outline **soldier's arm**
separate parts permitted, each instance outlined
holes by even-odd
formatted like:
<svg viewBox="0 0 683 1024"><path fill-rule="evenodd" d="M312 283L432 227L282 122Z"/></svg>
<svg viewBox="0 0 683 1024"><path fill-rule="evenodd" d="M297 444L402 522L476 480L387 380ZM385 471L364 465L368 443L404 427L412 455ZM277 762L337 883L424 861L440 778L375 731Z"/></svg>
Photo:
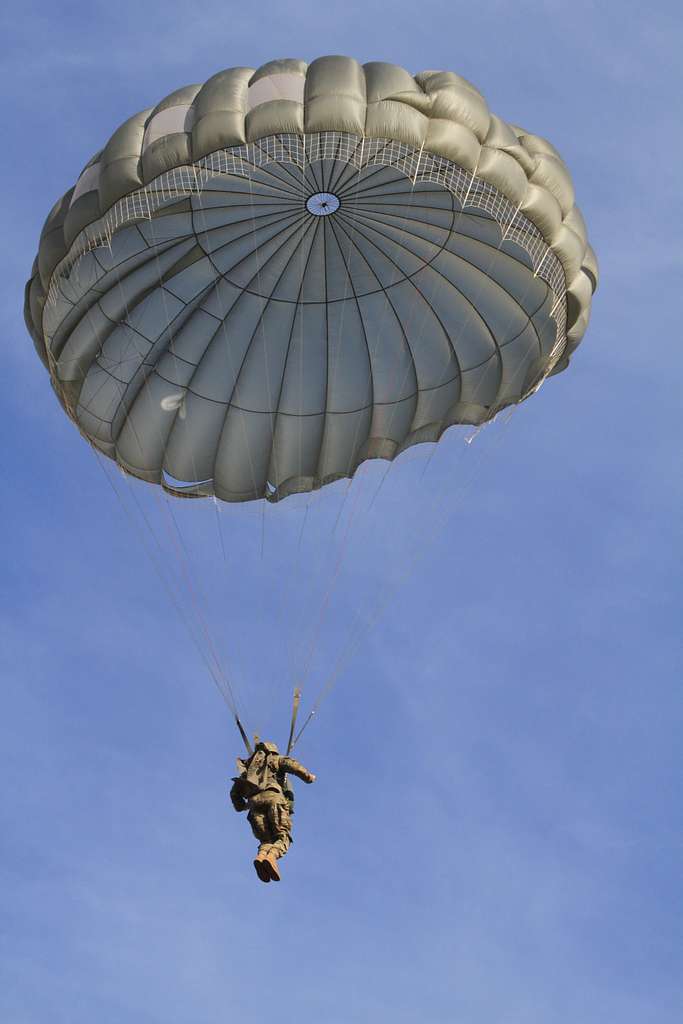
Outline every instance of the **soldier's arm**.
<svg viewBox="0 0 683 1024"><path fill-rule="evenodd" d="M230 790L230 797L233 807L236 812L243 812L248 810L248 802L239 789L238 780L235 780Z"/></svg>
<svg viewBox="0 0 683 1024"><path fill-rule="evenodd" d="M306 783L311 783L315 781L316 777L313 773L309 772L306 768L293 758L286 756L280 757L280 768L288 774L294 775Z"/></svg>

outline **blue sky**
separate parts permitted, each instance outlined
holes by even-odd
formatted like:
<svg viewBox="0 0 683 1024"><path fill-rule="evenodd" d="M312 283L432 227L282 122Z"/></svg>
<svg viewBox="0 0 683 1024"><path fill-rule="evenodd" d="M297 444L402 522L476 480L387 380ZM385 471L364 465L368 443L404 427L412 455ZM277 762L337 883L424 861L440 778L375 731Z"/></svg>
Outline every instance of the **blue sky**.
<svg viewBox="0 0 683 1024"><path fill-rule="evenodd" d="M0 1017L9 1024L219 1024L259 1024L274 1013L283 1024L578 1024L673 1024L683 1013L681 726L681 370L680 111L683 16L677 3L586 2L374 3L122 3L26 3L3 14L4 176L2 421L5 494L2 509L0 784ZM125 513L92 453L62 414L23 326L21 297L45 214L118 123L182 84L203 80L224 67L328 53L394 61L412 69L453 68L479 85L495 113L551 138L568 161L603 273L591 327L568 372L552 379L504 425L487 428L467 447L454 431L442 441L423 476L424 459L395 465L350 541L313 657L308 703L347 641L354 618L387 592L392 599L303 738L298 753L320 780L298 793L295 842L280 886L260 886L250 865L254 841L225 798L237 742L229 716L136 534L137 499L150 516L168 514L147 491L113 476ZM335 569L322 537L342 498L335 492L305 507L222 511L223 558L214 506L177 510L211 633L232 670L251 728L286 736L291 672ZM367 505L385 470L375 465L355 483ZM419 543L422 557L404 582L405 547Z"/></svg>

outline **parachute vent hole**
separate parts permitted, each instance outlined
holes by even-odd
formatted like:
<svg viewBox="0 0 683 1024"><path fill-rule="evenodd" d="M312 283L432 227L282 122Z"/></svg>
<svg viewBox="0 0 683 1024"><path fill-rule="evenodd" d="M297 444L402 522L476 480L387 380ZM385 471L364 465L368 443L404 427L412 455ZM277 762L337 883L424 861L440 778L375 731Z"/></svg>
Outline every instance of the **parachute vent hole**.
<svg viewBox="0 0 683 1024"><path fill-rule="evenodd" d="M338 209L340 205L340 200L335 194L326 192L319 192L310 196L306 203L306 207L309 213L315 216L328 216L335 213Z"/></svg>

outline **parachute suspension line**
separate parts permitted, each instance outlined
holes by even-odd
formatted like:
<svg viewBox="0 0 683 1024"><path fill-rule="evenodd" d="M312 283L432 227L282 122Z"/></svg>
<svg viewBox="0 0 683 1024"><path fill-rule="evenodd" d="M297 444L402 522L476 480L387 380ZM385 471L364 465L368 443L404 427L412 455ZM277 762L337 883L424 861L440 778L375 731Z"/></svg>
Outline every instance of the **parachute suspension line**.
<svg viewBox="0 0 683 1024"><path fill-rule="evenodd" d="M418 563L431 547L446 521L433 532L427 544L417 549L411 562L408 566L403 578L387 586L384 600L377 603L375 614L372 618L368 627L368 632L372 629L383 613L397 588L409 578L415 570ZM469 478L463 484L460 488L456 500L457 504L461 505L468 490L472 487L480 468L483 456L482 449L477 449L478 455ZM339 666L330 677L330 689L334 684L337 677L343 671L344 665L338 662ZM507 428L517 407L516 405L511 408L510 414L501 421L503 428ZM472 436L464 440L468 445L474 440L485 424L481 424ZM498 436L496 448L500 446L507 432L502 429ZM436 511L445 503L446 497L444 496L433 506ZM362 636L358 634L355 648L359 646ZM455 503L452 503L448 511L447 519ZM364 628L361 621L360 628L360 634L362 634Z"/></svg>
<svg viewBox="0 0 683 1024"><path fill-rule="evenodd" d="M181 532L167 496L162 496L154 493L160 505L164 507L172 526L167 525L166 530L174 550L181 577L185 582L185 591L189 596L199 628L205 639L210 657L226 691L229 695L231 709L236 712L237 708L237 701L230 681L222 666L221 660L218 654L203 610L197 585L193 581L188 553Z"/></svg>
<svg viewBox="0 0 683 1024"><path fill-rule="evenodd" d="M329 587L322 606L321 611L317 624L314 628L314 635L303 670L302 684L307 677L310 667L312 657L330 599L332 590L338 577L342 559L347 547L347 543L349 536L350 527L354 518L353 512L349 521L344 539L342 551L337 563L332 581ZM389 462L386 470L381 479L378 487L374 494L369 507L371 509L392 467L393 463ZM264 555L265 533L265 505L262 514L261 543L261 557L263 560ZM420 160L423 151L419 153L415 173L412 179L411 188L411 197L412 197L419 172ZM471 180L469 188L461 209L458 213L458 218L463 215L465 206L473 184L476 173L476 168ZM420 335L424 329L424 325L431 303L432 295L428 301L425 295L425 310L423 314L423 322ZM308 501L306 508L306 514L302 526L302 532L300 536L300 547L303 536L303 532L307 522L307 515L311 499L310 495ZM435 446L428 459L423 471L423 475L427 470L434 456ZM346 500L350 486L349 481L349 487L342 503L342 508L335 524L335 530L341 516L343 505ZM388 298L385 292L385 304L382 316L386 315L388 307ZM252 224L252 230L254 234L254 247L256 250L255 222L253 219ZM408 219L408 212L407 208L403 218L403 227L405 227ZM481 424L472 437L467 439L468 442L474 439L482 428ZM266 366L267 385L270 392L269 370L268 366ZM471 309L464 326L468 323L473 314ZM378 331L375 343L375 349L379 341L379 336L381 332ZM436 289L437 279L435 277L432 291ZM305 152L305 135L303 138L304 154ZM348 286L348 277L345 283L345 291ZM300 377L302 372L301 359L300 360ZM252 186L251 175L250 176L250 191ZM260 267L257 273L260 281ZM480 378L479 387L484 383ZM485 374L492 368L487 367ZM329 338L328 340L328 353L329 351ZM504 235L499 246L504 240ZM258 264L258 252L256 256ZM266 365L267 363L267 351L266 353ZM363 628L361 623L361 633ZM371 623L369 628L373 628ZM304 726L308 723L308 719ZM357 643L352 646L357 646Z"/></svg>
<svg viewBox="0 0 683 1024"><path fill-rule="evenodd" d="M420 169L420 162L422 158L423 144L417 157L417 163L415 166L414 175L412 175L412 186L414 190L417 181ZM263 559L264 555L265 537L265 518L266 514L265 505L262 511L261 549L261 558ZM149 202L149 194L146 190L144 193L144 198L147 204L147 216L151 223L150 226L150 232L154 234L154 223L152 222L153 214ZM252 229L254 233L254 246L256 253L256 260L258 265L259 255L256 244L255 217L253 200L252 202L252 212L253 214ZM388 474L392 467L392 462L390 462L382 479L376 493L373 497L370 507L371 507ZM467 202L474 183L476 171L476 166L474 171L472 172L472 176L463 205L463 209ZM162 278L160 275L159 279L159 283L161 286L163 304L166 308L166 300L168 296L163 285ZM538 389L544 381L550 371L550 364L547 369L543 374L538 383L535 385L534 390ZM350 488L350 482L343 500L339 515L335 524L335 531L336 529L341 517L341 513ZM468 444L469 443L474 440L483 426L481 423L472 436L466 439ZM547 258L548 254L547 251L541 263L537 265L534 275L535 277L540 271L543 263ZM344 536L344 542L347 541L351 524L353 521L353 513L348 523L346 533ZM423 471L423 476L428 468L435 451L435 445ZM222 533L220 531L220 517L218 521L221 544L223 550L224 562L225 560L225 549L223 543ZM195 176L195 186L198 192L200 187L197 181L196 169L193 164L192 171ZM306 136L302 135L302 139L304 156L304 165L305 163ZM485 369L480 378L480 385L482 380L490 370L490 365L485 368ZM514 214L513 216L507 225L503 236L503 240L514 219ZM266 374L268 377L268 368L267 364L268 356L268 345L265 346L266 354ZM303 530L306 526L307 518L305 515L302 527L302 533L300 539L300 543L303 536ZM331 588L334 584L338 575L339 561L337 567L333 581L330 587ZM155 248L155 257L159 267L159 258L158 249ZM219 672L221 672L220 665L217 655L214 655ZM146 376L143 382L143 387L148 387L148 380ZM169 330L169 335L171 336L170 345L172 351L173 341L171 330ZM252 162L255 169L258 164L257 158L254 158ZM130 426L134 433L135 433L133 421L131 421ZM111 248L111 235L109 235L108 239L110 250ZM325 613L326 609L325 606L322 610L321 620ZM404 218L404 226L407 219L407 211ZM362 166L362 155L363 151L361 147L361 168ZM551 354L552 357L555 353L556 349L554 348ZM251 175L249 175L250 181L250 192L251 190ZM194 453L192 453L192 460L194 465ZM328 356L329 354L329 336L328 338ZM168 323L171 324L171 320L167 317ZM176 529L179 534L178 526L176 522ZM216 503L216 511L218 515L218 507ZM326 600L326 605L329 601L329 596ZM324 168L323 171L323 180L325 176ZM306 507L306 512L308 512L308 503ZM309 503L312 499L309 495ZM314 638L313 645L315 644L315 636ZM563 300L558 299L558 303ZM426 317L427 313L425 312L424 316ZM527 394L532 393L529 390ZM259 292L263 289L259 288ZM163 339L164 343L167 339ZM317 630L319 633L319 625ZM331 222L329 227L332 227ZM272 414L275 418L275 413ZM129 483L129 489L131 489Z"/></svg>
<svg viewBox="0 0 683 1024"><path fill-rule="evenodd" d="M332 530L332 536L336 534L339 524L342 518L343 513L351 488L354 479L350 477L346 484L343 497L340 503ZM354 478L356 475L354 472Z"/></svg>
<svg viewBox="0 0 683 1024"><path fill-rule="evenodd" d="M255 214L255 207L252 201L251 206L252 211L251 226L252 240L257 262L257 269L249 284L255 281L260 282L261 270L261 263L259 258L256 233ZM257 480L249 436L242 419L241 425L243 437L249 463L253 485L256 491L257 485ZM260 511L260 556L262 561L265 555L266 523L267 509L265 500ZM267 343L265 347L266 368L266 380L268 391L270 408L275 409L270 369L268 362L268 347ZM303 268L307 261L305 240L308 233L304 228L299 248ZM265 332L265 325L262 310L254 336L259 329ZM253 183L250 163L248 172L250 194L253 198ZM227 336L225 340L229 362L233 362ZM303 190L305 183L302 179L302 207L304 203L304 194ZM262 292L263 288L258 287L258 291ZM273 419L273 430L276 423ZM275 468L276 478L278 469Z"/></svg>
<svg viewBox="0 0 683 1024"><path fill-rule="evenodd" d="M328 304L328 251L330 243L328 236L328 217L320 217L316 232L321 229L323 300L325 315L325 396L323 408L327 408L328 397L330 392L330 328ZM319 164L320 179L309 162L310 171L314 187L320 189L322 194L327 194L331 188L331 178L336 158L331 153L330 162L330 176L327 182L324 161ZM313 501L313 488L307 495L306 506L296 556L296 564L300 565L301 545L308 520L308 514ZM315 466L310 468L314 476L313 487L320 475L320 461L324 449L327 425L327 417L325 417L322 438ZM299 350L299 394L303 396L303 380L304 358L303 330L304 320L301 316L302 334ZM308 264L302 268L297 300L302 303L305 299L304 286L304 278ZM303 477L303 431L299 431L299 470ZM309 576L314 591L318 572L315 568ZM302 165L304 183L306 174L305 157L305 134ZM324 565L324 555L320 564ZM296 680L296 669L294 668L294 677Z"/></svg>
<svg viewBox="0 0 683 1024"><path fill-rule="evenodd" d="M266 502L262 500L261 528L260 557L262 562L264 558L265 540L266 525L265 527L266 519Z"/></svg>
<svg viewBox="0 0 683 1024"><path fill-rule="evenodd" d="M304 533L305 528L310 506L309 502L307 501L302 521L302 525L299 534L297 546L297 551L298 553L301 549Z"/></svg>
<svg viewBox="0 0 683 1024"><path fill-rule="evenodd" d="M339 238L334 224L334 220L330 218L329 227L345 267L344 289L339 330L339 337L343 336L344 318L350 285L353 292L350 269L350 260L356 229L353 219L350 229L343 233L348 241L345 246ZM316 648L317 638L320 634L336 583L340 576L344 556L349 549L350 529L355 513L352 513L334 575L323 601L323 607L312 642L309 657L309 666ZM350 474L337 513L331 535L336 536L353 484L359 501L361 488L359 479L353 467L349 466ZM357 215L360 198L360 184L364 168L364 158L365 138L361 137L356 186L353 199L349 212L353 215ZM344 177L345 169L344 166L333 181L332 174L326 190L334 192ZM359 418L354 431L351 452L355 453L357 446L361 423ZM339 351L332 370L332 378L330 386L334 388L340 357ZM325 561L323 556L318 570L311 574L316 579L319 573L321 580ZM356 305L362 330L365 334L364 324L356 298ZM307 514L310 506L310 498L306 510ZM316 590L317 580L311 590ZM368 356L370 360L370 352L368 346Z"/></svg>
<svg viewBox="0 0 683 1024"><path fill-rule="evenodd" d="M293 562L293 571L289 576L290 580L289 587L285 576L281 590L280 615L287 597L291 595L301 558L301 552L309 518L309 513L314 500L314 491L307 494L304 512ZM311 599L315 592L324 567L325 559L323 552L318 565L307 574L311 584L310 589ZM306 138L304 133L301 137L302 143L302 204L306 205ZM329 180L325 182L325 173L323 167L323 177L320 186L323 192L332 192L335 186L333 182L334 164L330 172ZM333 388L339 359L338 355L332 370L332 379L328 386ZM339 330L339 337L343 332L343 324L345 308L345 302L341 302L341 320ZM329 326L327 336L327 369L328 383L330 380L329 351ZM303 601L300 626L303 627L303 619L311 617L306 615L307 601ZM344 284L344 301L347 297L349 278L347 273ZM302 280L305 268L302 249L302 259L300 273ZM290 663L294 662L294 652L290 641ZM291 631L291 637L300 635L301 628ZM294 664L292 674L295 681L299 675ZM340 138L337 151L337 158L341 144ZM342 171L337 180L341 179Z"/></svg>
<svg viewBox="0 0 683 1024"><path fill-rule="evenodd" d="M356 479L356 505L350 515L333 576L326 589L317 623L313 628L308 656L297 677L302 687L307 678L334 590L341 574L342 564L350 546L351 530L358 506L361 491L360 482ZM349 243L344 247L337 234L333 219L329 219L329 227L345 268L344 288L338 337L343 337L344 318L350 285L353 293L350 265L352 247L357 248L354 241L356 226L352 217L357 216L361 193L360 184L364 168L363 164L365 140L361 137L355 194L350 210L352 219L349 231L343 231ZM354 480L350 475L339 507L332 532L334 537L341 520ZM344 177L345 166L334 177L334 165L327 184L324 179L324 167L322 185L323 191L334 192ZM329 336L328 332L328 388L334 389L340 358L339 346L330 379L329 356ZM355 454L361 424L359 419L355 427L351 451ZM299 543L300 548L311 500L309 495ZM356 298L356 305L360 322L364 333L365 329ZM324 556L319 567L321 578L324 565ZM341 143L340 139L337 152L339 159ZM318 578L318 569L311 575ZM317 588L317 579L312 589ZM368 355L371 362L369 346Z"/></svg>
<svg viewBox="0 0 683 1024"><path fill-rule="evenodd" d="M194 602L194 613L200 645L202 649L205 662L210 668L213 678L218 681L219 689L232 713L236 713L237 705L234 693L230 682L222 668L220 660L216 653L210 633L192 584L189 565L183 565L183 557L176 540L171 530L167 531L176 550L175 556L180 569L178 588L183 589L180 580L183 573L186 577L187 583L184 589L191 597L190 608ZM142 512L141 505L134 494L132 485L128 485L138 508ZM155 489L154 494L159 503L164 504L164 498ZM204 650L204 644L200 642L203 633L208 650ZM168 506L171 516L170 499L166 496L165 501ZM150 529L154 536L154 531L150 524ZM145 515L145 520L149 522Z"/></svg>
<svg viewBox="0 0 683 1024"><path fill-rule="evenodd" d="M196 634L195 629L163 569L163 553L156 535L137 499L127 478L125 471L121 470L125 478L129 493L135 502L141 517L162 558L158 561L135 517L127 505L122 495L104 466L101 454L95 446L91 445L96 456L98 464L108 484L114 493L121 508L137 536L162 586L186 628L189 636L223 700L234 714L229 694L225 689Z"/></svg>
<svg viewBox="0 0 683 1024"><path fill-rule="evenodd" d="M243 437L250 466L252 481L256 491L257 485L257 480L248 432L242 419L241 424ZM253 248L255 252L257 261L257 271L249 283L250 284L255 280L260 282L261 266L257 246L255 217L254 212L255 208L252 201L252 221L251 225ZM260 558L264 560L266 533L266 517L268 512L265 500L260 511ZM268 347L267 343L265 347L266 368L266 379L270 406L274 411L276 404L273 400L270 369L268 363ZM299 246L302 263L305 266L306 258L305 239L308 231L304 228ZM263 310L253 334L254 337L258 329L265 330ZM248 174L250 194L253 198L253 185L250 165ZM226 345L228 349L228 357L231 365L233 361L226 336ZM303 181L302 183L302 207L303 203ZM275 420L273 419L273 431L275 428ZM277 470L275 466L275 473L277 479ZM276 281L273 290L278 285ZM260 287L258 291L264 291ZM272 412L274 418L276 413Z"/></svg>
<svg viewBox="0 0 683 1024"><path fill-rule="evenodd" d="M185 571L190 584L189 591L195 599L197 621L209 642L210 651L213 657L213 664L190 629L193 640L198 647L219 691L232 711L236 713L237 707L233 689L223 670L219 659L216 653L206 624L203 620L200 607L192 588L188 567ZM129 492L150 533L154 538L163 557L158 538L142 508L126 474L124 473ZM170 329L173 321L168 305L166 290L161 287L163 305L169 333L168 347L172 349L173 337ZM158 249L155 245L155 260L159 284L163 279L163 272L160 261ZM153 240L155 237L155 226L150 208L149 213L149 230ZM126 418L141 450L140 442L131 417ZM123 289L126 320L130 321L130 309ZM143 382L143 388L149 392L148 376ZM197 475L193 455L192 460L195 479ZM179 530L169 505L169 510L179 534ZM155 497L161 498L155 489ZM189 628L187 617L182 615L186 622ZM159 429L159 440L162 441Z"/></svg>
<svg viewBox="0 0 683 1024"><path fill-rule="evenodd" d="M213 640L201 603L201 596L197 584L193 581L187 549L168 496L162 496L155 491L155 495L160 503L165 508L173 528L168 528L167 531L175 549L179 566L186 582L187 591L194 606L197 621L206 640L210 654L219 676L222 680L230 696L231 708L236 715L238 706L234 690L230 679L223 669L221 660Z"/></svg>
<svg viewBox="0 0 683 1024"><path fill-rule="evenodd" d="M335 669L324 686L319 700L314 707L312 714L316 712L319 704L334 686L339 676L357 648L360 644L365 629L369 633L381 616L385 608L388 604L395 590L402 584L400 579L392 585L388 585L388 590L390 590L384 602L378 601L375 612L366 627L363 626L362 618L359 614L360 623L355 638L350 639L347 649L347 653L342 652ZM478 466L477 462L469 480L464 483L457 497L458 502L462 501L466 491L473 483ZM465 441L468 446L475 439L486 424L482 423ZM417 550L412 564L408 569L406 578L412 573L422 552ZM518 406L513 404L508 415L502 422L504 426L508 425ZM551 357L548 363L543 376L536 389L543 383L553 365ZM434 446L423 472L423 477L435 453L436 446ZM476 396L484 380L484 374L473 394ZM511 379L512 384L522 367L519 367ZM433 535L438 537L440 530L435 530ZM528 295L528 288L524 293L523 300ZM443 503L443 501L435 503L434 508ZM498 440L498 445L502 441L502 433ZM480 456L478 462L482 462Z"/></svg>
<svg viewBox="0 0 683 1024"><path fill-rule="evenodd" d="M333 669L323 683L315 699L313 706L294 739L292 749L296 747L303 733L319 711L321 706L336 686L345 670L360 646L364 637L369 635L387 609L392 599L400 588L410 577L441 535L443 526L450 516L456 502L450 501L444 522L424 536L423 544L414 549L413 557L402 575L391 583L388 583L376 602L371 615L367 616L358 613L356 629L352 629L349 640L338 656ZM480 467L481 455L470 477L461 487L457 499L458 504L462 503L466 492L471 486ZM441 509L448 501L448 495L442 494L434 504L433 509Z"/></svg>
<svg viewBox="0 0 683 1024"><path fill-rule="evenodd" d="M402 576L391 584L386 585L385 592L376 603L374 611L366 623L362 622L362 617L358 615L359 625L352 640L340 654L335 667L319 691L313 706L301 728L294 738L292 749L294 749L304 731L317 713L323 702L333 690L361 642L365 632L368 636L377 624L399 587L407 581L440 535L441 529L433 529L421 547L417 548ZM480 454L471 474L461 487L456 500L461 504L467 491L472 484L481 462ZM498 436L498 446L507 435L507 429L518 407L514 404L507 415L502 421L504 429ZM553 367L553 356L558 348L557 343L553 348L542 378L535 387L537 391L546 380ZM439 509L447 502L447 496L443 495L432 504L434 511ZM473 435L465 439L468 444L477 436L485 424L481 423ZM454 506L452 501L444 518L448 519ZM433 457L436 448L435 444L428 461L428 465ZM518 368L512 379L519 373L522 368Z"/></svg>
<svg viewBox="0 0 683 1024"><path fill-rule="evenodd" d="M362 642L363 634L369 634L386 610L391 600L401 585L407 581L441 534L442 528L449 517L455 504L462 504L465 494L473 484L482 462L481 449L478 449L478 456L469 478L459 489L455 502L450 502L444 522L425 536L423 544L415 549L413 556L402 577L387 585L384 592L376 603L373 615L364 623L361 614L358 615L358 626L354 635L339 656L334 668L321 688L312 708L292 744L292 750L296 746L303 733L319 710L323 702L332 691ZM550 358L541 378L535 386L535 390L539 389L551 371L553 364L553 356L558 348L557 342L551 352ZM443 494L432 505L433 511L440 511L448 500L448 496ZM519 405L515 404L508 411L508 415L500 421L506 429ZM498 435L496 448L500 446L508 431L504 429ZM481 424L473 437L466 439L468 443L475 438L485 424ZM520 371L520 366L511 379L511 383ZM433 456L433 451L430 455L430 461ZM557 302L552 311L557 308Z"/></svg>
<svg viewBox="0 0 683 1024"><path fill-rule="evenodd" d="M302 214L293 230L300 235L297 258L300 263L300 273L301 283L298 294L300 299L307 266L309 262L318 223L312 225L314 230L312 236L305 216L306 188L306 138L301 135L301 150L298 156L292 155L292 162L301 166L301 175L288 174L294 187L300 189ZM269 362L269 347L266 343L264 347L266 380L269 399L269 405L272 410L272 427L274 432L276 427L277 407L279 403L279 396L274 393L272 378ZM260 555L262 561L265 554L266 517L268 513L264 502L260 512ZM260 283L261 268L258 250L254 215L255 207L252 201L252 234L253 248L257 262L257 271L255 277ZM299 345L299 375L301 381L303 373L303 347ZM297 320L293 319L287 353L291 350ZM276 483L280 482L275 461L277 454L273 447L273 467ZM255 478L248 437L245 432L245 440L252 469L252 477ZM253 185L250 165L248 169L250 195L253 197ZM308 520L305 516L300 539L300 547L303 540L303 530ZM261 330L265 330L265 324L262 313L259 323ZM287 576L283 575L283 592L287 581ZM263 288L259 286L258 291L263 293ZM285 273L283 268L280 277ZM272 290L277 287L277 281Z"/></svg>
<svg viewBox="0 0 683 1024"><path fill-rule="evenodd" d="M305 278L323 218L311 217L310 222L303 228L299 245L301 262L300 277L295 304L297 308L301 303L303 294ZM288 363L295 339L295 333L297 326L297 317L295 313L292 318L290 325L284 364ZM298 366L300 383L299 392L303 393L302 383L303 377L303 333L304 327L303 318L299 318L302 335L299 347L299 362ZM283 585L281 591L282 600L277 613L281 615L285 602L286 597L287 577L283 577ZM301 435L299 441L299 466L302 467ZM297 550L294 561L295 567L299 560L299 551ZM308 495L306 507L310 506L311 494ZM279 391L277 406L279 404L282 391ZM284 373L281 388L284 388ZM290 589L293 584L293 579L289 583Z"/></svg>
<svg viewBox="0 0 683 1024"><path fill-rule="evenodd" d="M299 254L297 258L301 260L302 267L301 276L303 282L304 272L309 260L313 244L314 236L311 232L317 227L317 223L309 225L304 223L298 245ZM242 434L251 472L251 476L256 490L256 480L257 480L248 432L247 433L243 418L241 424ZM262 545L265 545L265 520L261 518L261 531ZM229 362L233 363L232 355L226 336L225 341ZM283 268L278 279L274 284L272 290L274 291L286 268ZM262 518L266 515L265 502L263 508L257 511ZM257 327L253 333L255 334L261 323L262 313ZM256 280L256 274L247 285ZM272 402L271 408L275 408L276 403ZM252 218L252 233L254 227ZM291 326L293 331L294 321Z"/></svg>
<svg viewBox="0 0 683 1024"><path fill-rule="evenodd" d="M203 636L207 648L204 654L204 660L212 666L212 676L219 681L219 688L227 705L235 716L238 714L238 702L234 688L224 668L202 607L199 585L193 581L190 559L180 527L172 508L172 498L154 488L154 495L162 509L161 517L164 521L164 510L173 528L166 523L166 532L171 541L178 569L178 588L184 590L189 597L189 607L193 608L200 641ZM169 332L168 349L173 354L174 336L172 329L173 320L168 305L166 290L162 287L162 300ZM221 547L225 564L227 561L217 500L214 495L214 505L216 513ZM196 482L200 478L195 459L195 452L191 447L190 454L193 478ZM155 248L155 258L160 285L163 274L157 246ZM198 206L202 209L200 182L195 178ZM150 224L150 233L155 236L155 226L153 220ZM192 222L196 237L195 221L193 210ZM149 388L148 378L142 387ZM159 440L161 444L161 431L159 426ZM183 577L185 581L184 589L182 583Z"/></svg>
<svg viewBox="0 0 683 1024"><path fill-rule="evenodd" d="M344 551L339 545L332 544L332 533L328 531L329 543L318 543L312 552L307 552L305 556L306 573L300 571L303 556L298 548L294 554L291 573L281 588L279 604L283 609L288 595L294 607L297 587L300 607L292 620L291 628L287 629L288 662L291 667L290 675L293 685L304 687L303 661L312 662L317 648L317 643L324 624L325 614L329 609L333 589L341 574ZM346 501L351 481L348 481L344 496L341 500L340 514ZM304 518L309 515L313 503L306 503ZM324 500L321 494L316 500L324 513ZM359 478L356 482L356 489L362 485ZM328 493L324 498L332 500ZM346 552L349 546L347 541Z"/></svg>
<svg viewBox="0 0 683 1024"><path fill-rule="evenodd" d="M317 621L313 629L307 656L304 661L300 674L300 685L302 689L311 670L311 665L325 617L336 582L339 577L342 565L349 543L353 521L359 506L359 500L362 488L356 488L355 502L350 515L333 574L321 604Z"/></svg>
<svg viewBox="0 0 683 1024"><path fill-rule="evenodd" d="M284 609L291 604L294 585L293 581L300 562L300 555L305 529L311 503L307 500L304 509L301 526L298 532L298 541L291 562L291 572L281 572L281 583L278 589L277 599L275 605L274 619L279 622L284 622ZM293 638L296 632L293 628L286 631L286 642L288 649L288 655L287 662L291 665L294 659ZM291 674L296 680L296 672L293 668Z"/></svg>
<svg viewBox="0 0 683 1024"><path fill-rule="evenodd" d="M355 509L347 525L346 534L342 541L334 572L321 602L316 624L312 626L307 656L300 670L295 669L294 677L302 687L308 676L337 581L340 577L343 561L349 548L350 530L355 515ZM351 241L346 252L338 237L333 218L325 218L325 228L330 230L329 246L336 245L345 268L343 299L340 306L341 316L338 331L338 340L343 337L346 306L350 287L353 292L349 263L351 251ZM331 162L328 181L325 183L325 169L323 164L322 190L333 193L338 187L346 172L346 166L340 158L341 138L337 146L336 161ZM339 342L337 346L336 357L331 367L329 357L330 351L329 322L327 336L328 365L327 370L327 389L334 391L341 355ZM311 573L311 595L316 594L322 581L326 563L324 550L317 567ZM349 479L343 495L332 532L334 537L351 490L352 480ZM363 158L365 141L364 136L361 140L356 180L359 186L363 173ZM299 540L299 552L307 522L312 496L309 495ZM357 214L360 194L357 186L350 210ZM355 428L351 451L355 454L360 427L360 418ZM335 174L335 164L337 160L342 168ZM356 481L357 503L360 496L360 489ZM303 630L297 630L296 636Z"/></svg>
<svg viewBox="0 0 683 1024"><path fill-rule="evenodd" d="M257 487L257 477L249 434L242 417L240 423L243 440L248 460L252 483L256 493ZM235 362L227 334L223 332L224 342L227 361L232 370L234 378L237 379L239 368L235 366ZM261 512L260 546L261 550L261 560L264 556L266 525L265 521L266 509L264 500ZM257 250L256 241L255 208L252 200L251 207L252 211L251 226L253 248ZM215 292L222 321L227 314L223 299L217 288ZM257 271L247 283L247 287L260 280L261 266L256 252L257 266ZM253 199L252 163L247 167L250 195ZM252 341L258 329L263 329L263 309L252 335ZM200 229L199 233L204 235L207 247L209 246L208 233L208 228L205 227L203 233ZM305 257L303 239L301 240L302 260ZM201 196L198 196L198 203L200 211L202 210ZM270 393L270 378L268 377L269 395ZM222 532L221 543L223 543Z"/></svg>
<svg viewBox="0 0 683 1024"><path fill-rule="evenodd" d="M224 564L227 566L227 558L223 535L222 525L218 499L213 494L213 502L215 511L218 533Z"/></svg>

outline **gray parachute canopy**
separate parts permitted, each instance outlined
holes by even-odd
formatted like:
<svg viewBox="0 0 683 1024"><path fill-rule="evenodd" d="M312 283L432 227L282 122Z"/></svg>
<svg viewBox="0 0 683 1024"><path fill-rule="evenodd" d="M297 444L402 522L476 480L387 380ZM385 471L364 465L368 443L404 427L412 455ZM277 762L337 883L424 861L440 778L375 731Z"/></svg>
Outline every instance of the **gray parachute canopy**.
<svg viewBox="0 0 683 1024"><path fill-rule="evenodd" d="M220 72L203 84L184 87L122 124L47 218L26 296L25 319L63 407L89 441L128 472L176 494L243 501L264 497L272 501L348 476L367 458L392 459L409 445L438 439L451 424L480 424L533 393L547 376L565 368L587 325L598 270L567 169L552 144L491 114L478 89L453 72L427 71L414 76L396 65L328 55L308 65L298 60L276 60L256 70L240 67Z"/></svg>

